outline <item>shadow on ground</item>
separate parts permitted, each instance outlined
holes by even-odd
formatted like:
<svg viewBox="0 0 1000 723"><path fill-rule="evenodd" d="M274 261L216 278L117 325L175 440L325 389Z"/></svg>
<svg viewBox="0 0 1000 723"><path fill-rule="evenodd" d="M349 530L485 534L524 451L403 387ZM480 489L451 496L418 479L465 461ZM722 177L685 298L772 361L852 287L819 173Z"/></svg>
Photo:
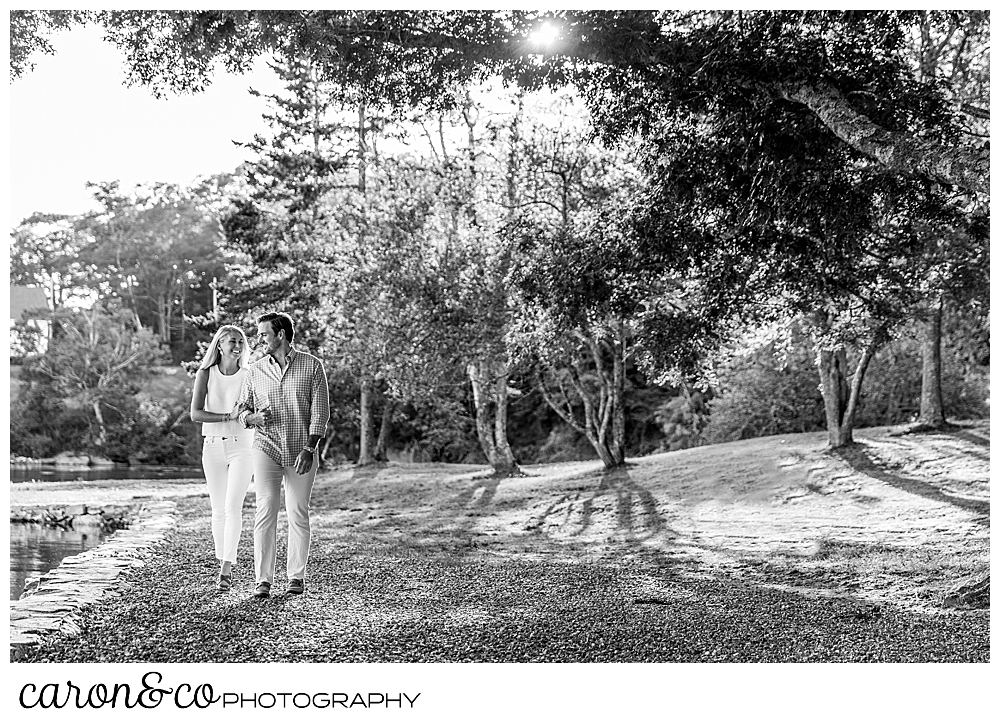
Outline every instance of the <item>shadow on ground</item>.
<svg viewBox="0 0 1000 723"><path fill-rule="evenodd" d="M947 493L931 483L914 477L905 476L886 470L878 465L867 450L865 443L857 442L853 445L836 450L837 455L846 462L855 470L903 491L936 501L942 502L974 512L978 515L974 521L989 528L990 520L990 502L986 500L969 499Z"/></svg>

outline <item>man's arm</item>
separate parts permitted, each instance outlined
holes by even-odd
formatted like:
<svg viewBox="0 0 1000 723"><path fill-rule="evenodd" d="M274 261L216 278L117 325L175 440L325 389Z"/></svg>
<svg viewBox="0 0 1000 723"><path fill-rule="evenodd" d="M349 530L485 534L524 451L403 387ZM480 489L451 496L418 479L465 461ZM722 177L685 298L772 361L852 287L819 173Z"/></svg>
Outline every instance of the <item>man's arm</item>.
<svg viewBox="0 0 1000 723"><path fill-rule="evenodd" d="M314 462L318 455L318 445L325 435L330 414L329 405L329 392L324 367L320 361L316 359L311 379L311 396L308 445L298 455L295 464L297 474L306 474L312 467Z"/></svg>
<svg viewBox="0 0 1000 723"><path fill-rule="evenodd" d="M317 442L325 436L330 416L329 390L325 370L321 362L317 360L313 371L311 395L312 399L310 414L309 432L310 438L309 446L314 447Z"/></svg>

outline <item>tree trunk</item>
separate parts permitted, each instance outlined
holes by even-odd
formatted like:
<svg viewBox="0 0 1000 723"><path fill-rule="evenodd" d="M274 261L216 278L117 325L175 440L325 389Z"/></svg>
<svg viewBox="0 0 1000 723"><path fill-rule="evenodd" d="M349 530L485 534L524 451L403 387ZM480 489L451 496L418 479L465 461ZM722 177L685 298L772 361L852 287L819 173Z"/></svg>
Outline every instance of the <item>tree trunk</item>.
<svg viewBox="0 0 1000 723"><path fill-rule="evenodd" d="M606 468L612 468L617 465L607 442L607 435L610 409L608 387L599 362L597 358L598 353L593 346L591 350L598 364L597 375L600 387L596 401L586 388L579 369L575 364L570 366L570 376L577 395L583 403L583 425L577 426L585 435ZM568 403L567 407L572 411L572 405Z"/></svg>
<svg viewBox="0 0 1000 723"><path fill-rule="evenodd" d="M186 340L185 329L186 297L187 284L181 283L180 303L179 314L179 340L182 346Z"/></svg>
<svg viewBox="0 0 1000 723"><path fill-rule="evenodd" d="M613 385L611 393L612 413L612 434L610 450L617 466L624 465L626 454L625 421L625 363L627 355L627 347L623 324L619 319L616 330L617 338L613 346L614 357L613 362L612 379Z"/></svg>
<svg viewBox="0 0 1000 723"><path fill-rule="evenodd" d="M824 401L830 447L835 449L853 444L853 430L864 376L878 346L874 343L868 345L862 353L849 384L847 378L847 359L846 350L842 347L835 350L820 350L817 359L821 382L820 386Z"/></svg>
<svg viewBox="0 0 1000 723"><path fill-rule="evenodd" d="M588 436L606 467L613 468L625 463L624 372L624 334L620 323L615 330L615 336L606 346L610 348L612 359L611 373L607 372L604 358L605 344L592 336L585 336L595 365L597 379L600 386L597 404L589 398L578 371L574 372L573 378L578 392L584 401L585 413L593 433Z"/></svg>
<svg viewBox="0 0 1000 723"><path fill-rule="evenodd" d="M942 304L939 300L932 304L927 317L922 323L922 380L920 410L918 422L923 426L931 428L942 428L946 423L943 406L943 399L941 383L941 362Z"/></svg>
<svg viewBox="0 0 1000 723"><path fill-rule="evenodd" d="M391 433L391 423L396 404L393 400L386 399L384 405L378 438L375 447L374 456L377 461L383 462L388 461L387 454L387 446L389 437Z"/></svg>
<svg viewBox="0 0 1000 723"><path fill-rule="evenodd" d="M865 347L859 360L851 380L850 389L847 405L841 425L841 430L847 430L849 444L853 442L853 428L855 423L857 408L860 398L861 390L866 372L877 348L874 342Z"/></svg>
<svg viewBox="0 0 1000 723"><path fill-rule="evenodd" d="M335 438L335 431L332 424L329 425L324 438L321 452L319 458L319 468L325 468L325 462Z"/></svg>
<svg viewBox="0 0 1000 723"><path fill-rule="evenodd" d="M820 387L824 402L830 448L835 448L847 445L853 442L851 428L843 429L842 424L847 404L848 388L846 378L846 350L842 347L835 350L821 349L816 357L820 376Z"/></svg>
<svg viewBox="0 0 1000 723"><path fill-rule="evenodd" d="M601 342L580 332L577 336L589 350L596 368L595 376L599 388L596 397L585 385L581 371L576 364L571 364L568 373L575 394L583 405L583 423L577 419L569 393L560 385L562 405L553 396L547 388L544 376L539 376L536 386L551 409L570 426L585 436L605 466L610 469L625 464L625 414L624 403L626 346L623 326L619 325L616 340L612 341L612 369L610 375L606 373Z"/></svg>
<svg viewBox="0 0 1000 723"><path fill-rule="evenodd" d="M494 439L497 458L493 463L495 471L502 474L509 475L519 470L507 436L508 384L508 377L506 364L498 363L494 366L495 375L493 379L495 404L494 411Z"/></svg>
<svg viewBox="0 0 1000 723"><path fill-rule="evenodd" d="M374 464L376 460L373 447L374 439L373 406L374 398L374 382L370 377L366 376L361 379L360 412L360 451L357 466L365 466Z"/></svg>
<svg viewBox="0 0 1000 723"><path fill-rule="evenodd" d="M100 400L96 398L92 400L92 407L94 411L96 420L98 424L98 435L97 442L98 446L104 446L107 436L105 421L101 409L101 404Z"/></svg>
<svg viewBox="0 0 1000 723"><path fill-rule="evenodd" d="M484 453L498 475L507 476L519 473L519 468L507 439L507 371L505 362L479 359L468 364L467 371L472 385L476 416L477 435Z"/></svg>
<svg viewBox="0 0 1000 723"><path fill-rule="evenodd" d="M157 311L159 330L159 336L162 342L169 344L171 340L166 297L162 294L157 295Z"/></svg>

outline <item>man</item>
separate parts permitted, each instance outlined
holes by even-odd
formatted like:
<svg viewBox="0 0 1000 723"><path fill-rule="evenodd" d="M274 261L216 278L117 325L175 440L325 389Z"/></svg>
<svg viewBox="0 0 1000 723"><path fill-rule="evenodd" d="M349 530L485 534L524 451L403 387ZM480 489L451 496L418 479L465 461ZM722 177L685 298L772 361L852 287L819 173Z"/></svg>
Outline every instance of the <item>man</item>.
<svg viewBox="0 0 1000 723"><path fill-rule="evenodd" d="M309 500L318 463L317 448L325 433L330 414L327 380L322 362L314 356L292 347L294 332L292 320L287 314L271 312L258 317L257 338L267 354L248 368L240 399L240 420L246 428L255 427L252 457L256 503L254 530L254 560L257 585L255 597L268 598L274 581L276 562L276 531L282 480L285 487L285 504L288 526L287 567L288 593L303 594L310 539Z"/></svg>

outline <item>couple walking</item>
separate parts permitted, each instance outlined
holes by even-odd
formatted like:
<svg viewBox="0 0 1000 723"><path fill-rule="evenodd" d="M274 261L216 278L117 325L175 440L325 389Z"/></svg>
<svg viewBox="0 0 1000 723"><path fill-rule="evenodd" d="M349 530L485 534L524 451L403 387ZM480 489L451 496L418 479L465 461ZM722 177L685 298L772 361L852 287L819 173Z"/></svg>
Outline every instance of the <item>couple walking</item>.
<svg viewBox="0 0 1000 723"><path fill-rule="evenodd" d="M292 320L286 313L266 313L257 319L257 338L265 356L249 365L249 347L244 332L238 326L224 325L216 333L197 371L191 405L191 420L202 423L204 469L212 510L212 531L216 557L220 562L217 590L224 592L232 587L232 568L241 534L243 502L252 476L254 480L256 503L253 538L256 598L269 597L276 570L276 533L281 487L284 481L288 536L286 568L289 594L303 594L310 539L309 500L318 464L318 444L325 434L330 413L327 380L321 360L292 346L294 331Z"/></svg>

